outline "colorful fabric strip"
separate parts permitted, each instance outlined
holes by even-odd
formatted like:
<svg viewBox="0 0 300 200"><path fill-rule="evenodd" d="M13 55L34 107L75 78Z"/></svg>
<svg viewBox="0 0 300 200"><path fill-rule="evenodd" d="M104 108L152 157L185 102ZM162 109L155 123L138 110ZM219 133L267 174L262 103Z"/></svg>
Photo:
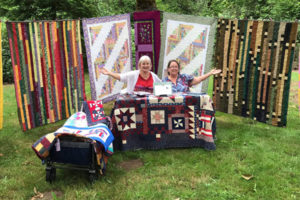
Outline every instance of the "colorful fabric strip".
<svg viewBox="0 0 300 200"><path fill-rule="evenodd" d="M156 73L158 72L159 58L161 41L160 40L160 11L147 11L145 12L137 12L133 13L134 24L135 30L135 44L136 48L135 50L136 58L135 56L136 64L136 69L138 66L138 62L140 57L144 55L148 55L151 59L153 68L152 67L152 71Z"/></svg>
<svg viewBox="0 0 300 200"><path fill-rule="evenodd" d="M0 130L2 129L3 125L3 76L2 69L3 71L2 66L2 36L1 38L2 34L1 32L2 28L2 23L0 20Z"/></svg>
<svg viewBox="0 0 300 200"><path fill-rule="evenodd" d="M23 131L39 126L58 121L67 118L73 113L79 110L81 102L86 99L85 93L83 63L82 56L80 28L80 20L71 20L69 21L17 22L6 22L7 27L12 64L14 75L15 88L19 118Z"/></svg>
<svg viewBox="0 0 300 200"><path fill-rule="evenodd" d="M299 86L298 91L298 96L299 110L300 112L300 50L299 52L298 60L299 70L299 75L298 80L299 78L299 83L298 88Z"/></svg>
<svg viewBox="0 0 300 200"><path fill-rule="evenodd" d="M217 110L242 116L251 118L258 121L263 122L277 126L286 126L289 91L293 58L295 53L296 38L298 23L293 23L266 21L238 20L218 19L215 58L216 67L222 69L222 73L214 77L214 85L213 100Z"/></svg>

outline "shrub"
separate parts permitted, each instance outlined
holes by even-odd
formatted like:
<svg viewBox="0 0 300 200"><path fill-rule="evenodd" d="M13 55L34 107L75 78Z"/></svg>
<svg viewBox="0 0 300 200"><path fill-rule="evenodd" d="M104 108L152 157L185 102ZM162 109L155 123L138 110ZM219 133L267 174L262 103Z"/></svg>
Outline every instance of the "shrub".
<svg viewBox="0 0 300 200"><path fill-rule="evenodd" d="M2 56L3 78L3 82L6 83L13 83L14 81L13 71L11 62L11 58L8 39L6 28L7 27L3 26L2 31Z"/></svg>

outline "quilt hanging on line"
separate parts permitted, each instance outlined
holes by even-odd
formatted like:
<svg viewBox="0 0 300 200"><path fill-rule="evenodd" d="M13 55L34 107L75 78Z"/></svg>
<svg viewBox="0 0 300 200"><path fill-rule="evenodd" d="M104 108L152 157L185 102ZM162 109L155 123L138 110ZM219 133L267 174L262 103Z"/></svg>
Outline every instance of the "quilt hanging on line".
<svg viewBox="0 0 300 200"><path fill-rule="evenodd" d="M2 34L1 32L2 28L2 23L0 20L0 130L2 129L3 125L3 76L2 69L3 71L2 66L2 36L1 38Z"/></svg>
<svg viewBox="0 0 300 200"><path fill-rule="evenodd" d="M168 13L164 13L163 18L164 19L163 24L162 38L159 65L159 70L158 74L163 78L167 76L167 65L170 60L176 59L180 64L180 73L188 74L196 76L202 75L210 71L211 67L211 63L217 20L213 18L191 16L185 15L179 15ZM208 83L208 79L193 87L196 92L207 92Z"/></svg>
<svg viewBox="0 0 300 200"><path fill-rule="evenodd" d="M294 23L267 21L237 20L219 19L217 28L216 51L215 60L217 68L222 69L222 73L216 76L214 80L214 88L213 99L217 110L242 116L251 118L258 121L263 122L277 126L286 126L292 63L294 57L298 24Z"/></svg>
<svg viewBox="0 0 300 200"><path fill-rule="evenodd" d="M123 15L110 16L98 18L84 19L83 24L84 37L88 62L91 91L92 100L97 100L105 97L107 98L111 97L120 92L124 85L123 83L106 75L100 74L99 69L103 67L113 72L122 73L132 70L131 61L131 35L130 14L125 14Z"/></svg>
<svg viewBox="0 0 300 200"><path fill-rule="evenodd" d="M300 50L299 48L298 62L299 67L298 65L299 70L298 81L299 79L298 90L298 98L299 110L300 112Z"/></svg>
<svg viewBox="0 0 300 200"><path fill-rule="evenodd" d="M134 24L135 30L135 53L136 69L138 66L138 62L140 57L144 55L148 55L151 59L152 63L152 71L156 73L158 72L159 59L160 47L161 43L160 38L160 11L155 11L137 12L133 13Z"/></svg>
<svg viewBox="0 0 300 200"><path fill-rule="evenodd" d="M81 45L80 24L80 20L70 20L66 21L52 21L30 22L6 22L8 34L11 57L14 74L15 90L17 102L19 118L23 131L39 126L58 121L69 117L75 112L79 110L82 101L86 100L85 91L82 52Z"/></svg>

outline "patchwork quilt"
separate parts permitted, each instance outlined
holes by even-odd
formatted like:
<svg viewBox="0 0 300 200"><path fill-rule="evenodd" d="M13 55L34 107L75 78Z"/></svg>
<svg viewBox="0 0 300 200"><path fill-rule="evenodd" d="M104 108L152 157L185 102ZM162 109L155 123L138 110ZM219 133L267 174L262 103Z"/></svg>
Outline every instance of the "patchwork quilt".
<svg viewBox="0 0 300 200"><path fill-rule="evenodd" d="M1 38L2 34L1 32L2 26L1 20L0 22L0 130L2 129L3 123L3 81L2 64L2 36Z"/></svg>
<svg viewBox="0 0 300 200"><path fill-rule="evenodd" d="M161 43L160 28L160 11L156 10L157 11L152 11L134 12L133 14L135 33L135 53L136 67L138 66L138 62L140 57L144 55L148 55L151 59L153 68L152 69L153 72L157 73L158 71L159 59L160 47Z"/></svg>
<svg viewBox="0 0 300 200"><path fill-rule="evenodd" d="M102 123L98 123L97 125L91 126L87 126L87 121L86 114L82 112L77 112L70 117L61 128L60 128L54 133L64 133L75 134L83 136L91 139L101 143L104 147L106 151L109 149L109 145L111 144L114 139L114 137L107 125L106 125Z"/></svg>
<svg viewBox="0 0 300 200"><path fill-rule="evenodd" d="M113 95L121 91L124 85L123 83L112 78L106 75L100 74L99 69L104 68L117 73L121 73L129 71L132 69L131 58L131 35L130 14L123 14L125 15L110 16L98 18L84 19L83 24L84 37L88 62L89 73L91 89L92 99L95 100Z"/></svg>
<svg viewBox="0 0 300 200"><path fill-rule="evenodd" d="M121 95L116 101L112 112L113 130L115 138L114 146L118 149L125 150L148 149L159 149L185 147L202 147L209 150L213 150L216 148L214 143L216 127L215 120L214 111L211 99L208 95L190 94L185 95L165 97L147 96L143 97L132 95Z"/></svg>
<svg viewBox="0 0 300 200"><path fill-rule="evenodd" d="M78 138L82 138L86 139L87 138L79 135L76 135L64 133L65 134L54 133L50 133L42 137L36 142L32 145L32 148L36 154L41 160L45 160L49 155L50 151L52 148L56 148L55 146L56 142L60 136L69 135L71 135ZM95 153L96 153L97 159L97 163L99 167L100 165L99 172L100 174L104 174L104 169L105 171L107 159L105 158L106 154L104 154L102 149L100 145L95 140L91 140L89 141L93 144Z"/></svg>
<svg viewBox="0 0 300 200"><path fill-rule="evenodd" d="M299 65L299 79L298 77L299 81L299 85L298 88L299 86L298 91L298 98L299 110L300 112L300 52L299 50L299 55L298 59Z"/></svg>
<svg viewBox="0 0 300 200"><path fill-rule="evenodd" d="M103 174L102 170L106 169L105 168L105 163L107 160L102 156L111 156L113 153L113 149L112 142L114 139L114 137L110 130L106 125L101 123L94 126L88 127L87 124L86 114L82 112L77 112L70 117L63 126L53 133L50 133L42 137L32 145L32 148L40 159L44 160L48 157L50 152L51 148L55 148L54 144L55 145L60 136L66 135L70 135L75 137L82 138L90 139L90 142L93 144L95 152L97 156L97 161L99 166L101 166L100 173Z"/></svg>
<svg viewBox="0 0 300 200"><path fill-rule="evenodd" d="M83 104L83 112L86 113L87 117L87 122L89 127L90 126L95 125L102 122L103 123L105 123L107 118L105 115L103 105L101 100L96 100L98 101L84 101Z"/></svg>
<svg viewBox="0 0 300 200"><path fill-rule="evenodd" d="M78 111L82 101L86 99L85 93L83 65L81 43L80 24L80 20L66 20L64 21L19 22L6 22L14 77L15 89L19 119L23 131L39 126L55 122L70 117L74 112Z"/></svg>
<svg viewBox="0 0 300 200"><path fill-rule="evenodd" d="M269 21L237 20L219 19L217 28L216 51L215 60L217 68L222 69L222 73L216 76L214 80L214 88L213 99L217 110L242 116L251 118L258 121L263 122L277 126L286 126L290 83L291 78L292 62L294 57L298 24L294 23Z"/></svg>
<svg viewBox="0 0 300 200"><path fill-rule="evenodd" d="M213 18L191 16L185 15L179 15L168 13L164 13L163 18L163 26L161 48L160 52L159 69L158 74L164 79L167 75L167 65L169 61L175 59L180 63L180 73L188 74L196 76L202 75L210 71L213 49L217 20ZM193 87L195 92L207 92L208 83L208 79Z"/></svg>

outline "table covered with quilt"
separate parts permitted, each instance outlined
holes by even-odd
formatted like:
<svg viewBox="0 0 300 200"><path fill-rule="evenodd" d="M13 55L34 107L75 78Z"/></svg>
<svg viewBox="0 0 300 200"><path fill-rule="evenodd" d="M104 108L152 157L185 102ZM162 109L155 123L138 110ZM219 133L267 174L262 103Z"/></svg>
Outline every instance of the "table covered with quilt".
<svg viewBox="0 0 300 200"><path fill-rule="evenodd" d="M171 96L140 96L132 94L120 95L116 100L112 111L113 133L115 137L114 148L121 150L154 149L176 148L183 147L200 147L213 151L216 147L214 142L216 129L215 117L215 113L211 99L207 94L199 94L189 93L187 94L178 94Z"/></svg>

